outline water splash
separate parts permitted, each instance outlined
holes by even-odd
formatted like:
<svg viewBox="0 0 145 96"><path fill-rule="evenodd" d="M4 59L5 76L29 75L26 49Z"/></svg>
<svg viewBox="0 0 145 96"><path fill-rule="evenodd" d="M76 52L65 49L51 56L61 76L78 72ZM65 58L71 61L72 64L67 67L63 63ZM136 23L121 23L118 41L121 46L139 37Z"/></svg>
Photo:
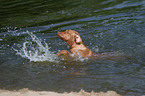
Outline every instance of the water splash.
<svg viewBox="0 0 145 96"><path fill-rule="evenodd" d="M28 35L32 38L28 41L25 41L19 51L19 49L12 48L18 53L15 53L21 56L21 57L29 59L31 61L37 62L38 61L44 61L57 62L57 56L49 50L50 48L45 41L43 41L37 37L33 34L27 31Z"/></svg>
<svg viewBox="0 0 145 96"><path fill-rule="evenodd" d="M44 61L55 62L57 63L61 61L62 60L68 60L64 57L62 58L58 58L54 53L50 51L50 48L47 43L43 40L42 40L32 33L31 33L27 31L28 32L24 32L22 33L28 34L31 38L28 40L24 42L22 43L24 44L14 44L14 46L12 49L16 52L16 54L21 56L21 57L29 59L31 61L35 62ZM84 62L90 59L88 57L84 58L79 55L79 54L78 52L78 56L73 55L75 54L70 54L71 57L70 57L72 61L77 61ZM13 48L15 47L19 47L17 48Z"/></svg>
<svg viewBox="0 0 145 96"><path fill-rule="evenodd" d="M75 61L79 61L84 62L90 59L88 58L90 57L82 57L79 53L79 52L76 53L79 55L75 56L75 54L70 54L70 55Z"/></svg>

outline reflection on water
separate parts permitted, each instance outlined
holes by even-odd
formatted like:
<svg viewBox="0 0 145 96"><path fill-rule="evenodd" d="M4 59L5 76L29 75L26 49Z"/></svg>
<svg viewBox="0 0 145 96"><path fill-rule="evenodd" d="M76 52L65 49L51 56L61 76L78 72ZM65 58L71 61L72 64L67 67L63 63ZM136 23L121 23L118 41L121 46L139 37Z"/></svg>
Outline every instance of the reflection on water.
<svg viewBox="0 0 145 96"><path fill-rule="evenodd" d="M0 88L12 90L16 89L27 88L34 90L45 90L61 92L72 91L78 91L81 89L88 91L102 91L113 90L120 94L128 96L133 95L139 96L145 94L145 56L144 58L145 50L145 10L145 0L135 0L131 1L127 0L81 0L80 1L74 0L60 0L31 0L27 1L15 0L1 0L0 5L2 5L0 9L0 72ZM111 59L92 59L80 60L78 57L74 60L63 60L63 58L59 60L55 55L59 51L64 49L69 50L69 46L63 41L58 38L56 32L59 31L65 30L70 28L79 32L86 46L93 51L97 53L101 53L116 52L127 54L129 57L122 59L113 60ZM41 61L39 62L32 62L34 61Z"/></svg>

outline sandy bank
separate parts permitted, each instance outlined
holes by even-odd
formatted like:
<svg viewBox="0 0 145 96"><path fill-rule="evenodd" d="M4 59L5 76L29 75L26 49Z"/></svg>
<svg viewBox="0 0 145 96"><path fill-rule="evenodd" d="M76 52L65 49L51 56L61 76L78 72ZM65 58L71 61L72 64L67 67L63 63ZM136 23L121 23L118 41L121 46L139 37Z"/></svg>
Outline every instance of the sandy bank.
<svg viewBox="0 0 145 96"><path fill-rule="evenodd" d="M26 89L21 89L23 90L15 91L1 90L0 91L0 96L122 96L113 91L107 91L106 93L102 92L97 93L92 91L91 93L87 92L86 92L82 90L79 92L75 92L65 93L67 92L63 93L60 93L48 91L34 91Z"/></svg>

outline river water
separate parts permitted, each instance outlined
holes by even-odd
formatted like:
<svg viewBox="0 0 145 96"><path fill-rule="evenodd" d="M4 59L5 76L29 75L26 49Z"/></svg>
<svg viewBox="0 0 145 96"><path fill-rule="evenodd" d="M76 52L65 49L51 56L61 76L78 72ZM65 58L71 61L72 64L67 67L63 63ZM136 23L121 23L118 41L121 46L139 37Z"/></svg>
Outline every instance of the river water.
<svg viewBox="0 0 145 96"><path fill-rule="evenodd" d="M136 96L145 95L145 0L76 0L30 0L26 1L22 0L1 0L0 3L0 68L0 88L10 90L16 90L24 88L28 88L31 90L38 90L49 91L62 92L79 91L82 89L89 92L93 90L96 92L113 90L122 95L129 96ZM57 35L57 31L63 31L69 29L71 29L79 32L83 40L85 45L93 51L97 53L113 53L116 57L109 59L96 59L82 58L78 57L71 60L66 60L64 57L60 58L55 55L59 51L64 49L69 51L69 46L63 41L59 39ZM119 57L121 53L123 56Z"/></svg>

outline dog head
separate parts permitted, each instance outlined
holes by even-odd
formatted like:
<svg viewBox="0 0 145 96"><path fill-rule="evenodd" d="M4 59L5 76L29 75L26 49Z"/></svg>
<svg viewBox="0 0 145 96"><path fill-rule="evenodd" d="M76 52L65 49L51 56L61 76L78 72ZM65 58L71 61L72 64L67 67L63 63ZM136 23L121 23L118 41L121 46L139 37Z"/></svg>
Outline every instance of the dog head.
<svg viewBox="0 0 145 96"><path fill-rule="evenodd" d="M70 46L74 44L81 45L79 44L83 44L82 40L78 32L71 30L67 30L63 32L58 32L57 35L58 33L58 37L67 42Z"/></svg>

